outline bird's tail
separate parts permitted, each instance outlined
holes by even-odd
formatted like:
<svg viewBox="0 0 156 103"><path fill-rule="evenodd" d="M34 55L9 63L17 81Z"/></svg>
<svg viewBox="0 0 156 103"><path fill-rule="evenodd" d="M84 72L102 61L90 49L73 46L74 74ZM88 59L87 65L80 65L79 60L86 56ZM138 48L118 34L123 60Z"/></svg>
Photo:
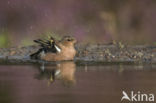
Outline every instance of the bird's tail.
<svg viewBox="0 0 156 103"><path fill-rule="evenodd" d="M39 49L38 51L30 55L30 58L33 59L39 59L39 55L43 50L44 49Z"/></svg>

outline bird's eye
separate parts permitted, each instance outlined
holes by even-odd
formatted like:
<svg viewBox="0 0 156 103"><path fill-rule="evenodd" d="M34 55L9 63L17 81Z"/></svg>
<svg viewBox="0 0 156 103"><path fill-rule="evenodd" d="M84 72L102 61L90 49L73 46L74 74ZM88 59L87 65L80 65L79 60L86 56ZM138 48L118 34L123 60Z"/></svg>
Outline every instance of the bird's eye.
<svg viewBox="0 0 156 103"><path fill-rule="evenodd" d="M71 39L67 39L67 41L71 41Z"/></svg>

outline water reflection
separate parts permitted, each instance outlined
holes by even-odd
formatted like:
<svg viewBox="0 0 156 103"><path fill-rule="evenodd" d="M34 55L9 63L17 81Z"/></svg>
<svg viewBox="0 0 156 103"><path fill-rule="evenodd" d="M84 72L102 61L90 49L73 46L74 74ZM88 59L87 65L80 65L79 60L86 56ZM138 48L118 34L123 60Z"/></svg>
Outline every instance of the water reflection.
<svg viewBox="0 0 156 103"><path fill-rule="evenodd" d="M39 74L36 75L36 78L40 80L42 79L46 79L48 80L48 84L49 86L57 80L58 80L62 81L63 85L68 86L73 86L71 85L75 84L75 78L74 73L75 75L76 66L74 62L72 61L63 61L65 62L61 62L55 65L45 65L44 63L38 68L39 70Z"/></svg>
<svg viewBox="0 0 156 103"><path fill-rule="evenodd" d="M0 103L79 103L83 102L88 103L96 103L94 102L103 103L121 103L122 92L123 90L127 93L130 93L132 91L136 92L140 91L142 93L151 93L156 94L156 65L145 65L141 66L133 65L82 65L76 65L76 68L74 62L64 62L54 65L42 65L37 67L34 65L0 65ZM74 85L76 80L76 85L72 86ZM68 88L69 86L73 87ZM125 103L127 102L123 101Z"/></svg>

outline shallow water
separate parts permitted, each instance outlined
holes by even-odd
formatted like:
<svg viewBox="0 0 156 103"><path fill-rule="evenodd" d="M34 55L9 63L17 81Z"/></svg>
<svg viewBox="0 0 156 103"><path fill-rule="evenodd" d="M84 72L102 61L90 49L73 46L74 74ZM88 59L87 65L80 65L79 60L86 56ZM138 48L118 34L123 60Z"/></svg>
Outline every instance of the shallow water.
<svg viewBox="0 0 156 103"><path fill-rule="evenodd" d="M0 65L0 103L96 103L121 103L122 92L123 90L128 93L132 91L136 92L140 91L142 93L151 93L156 94L156 66L154 65L96 65L90 65L92 66L86 65L84 66L80 65L76 65L72 62L65 62L55 65L50 65L46 66L42 65ZM128 101L124 100L124 103Z"/></svg>

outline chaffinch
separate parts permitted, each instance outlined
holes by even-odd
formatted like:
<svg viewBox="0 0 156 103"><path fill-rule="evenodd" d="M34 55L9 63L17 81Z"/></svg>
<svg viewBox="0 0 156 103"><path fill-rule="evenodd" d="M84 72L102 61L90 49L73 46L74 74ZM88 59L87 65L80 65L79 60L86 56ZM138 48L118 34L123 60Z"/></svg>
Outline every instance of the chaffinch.
<svg viewBox="0 0 156 103"><path fill-rule="evenodd" d="M67 36L63 37L60 41L56 41L55 39L51 37L50 40L46 41L40 39L36 40L34 40L34 42L39 43L42 48L40 49L35 53L30 55L31 58L34 59L39 59L49 61L58 61L69 60L73 60L75 56L76 52L75 48L74 47L75 42L76 44L76 39L70 36Z"/></svg>

